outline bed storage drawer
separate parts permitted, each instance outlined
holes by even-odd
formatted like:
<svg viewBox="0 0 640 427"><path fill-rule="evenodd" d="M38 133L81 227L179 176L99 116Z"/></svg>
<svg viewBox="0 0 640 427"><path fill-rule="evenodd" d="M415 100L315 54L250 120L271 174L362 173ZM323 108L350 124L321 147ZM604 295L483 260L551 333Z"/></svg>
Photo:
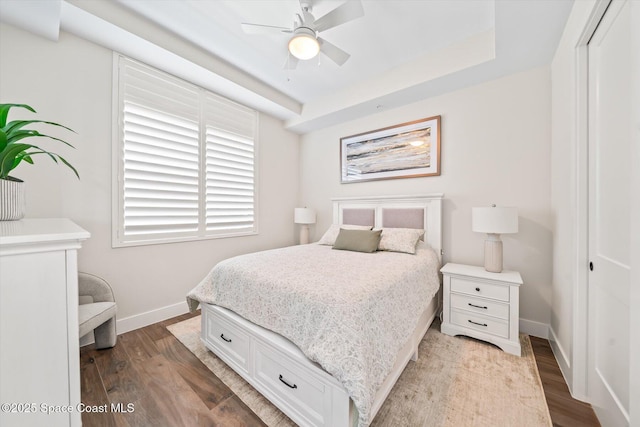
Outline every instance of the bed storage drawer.
<svg viewBox="0 0 640 427"><path fill-rule="evenodd" d="M354 425L357 413L348 394L342 385L318 365L308 360L298 347L278 334L254 324L228 309L208 304L202 304L202 342L258 391L280 409L300 427L346 427ZM221 333L226 338L231 338L231 343L221 339Z"/></svg>
<svg viewBox="0 0 640 427"><path fill-rule="evenodd" d="M248 372L249 367L250 337L239 328L225 319L218 313L203 305L203 310L209 310L209 315L203 318L203 327L205 331L204 337L208 344L216 350L216 354L226 362L233 365L244 372Z"/></svg>
<svg viewBox="0 0 640 427"><path fill-rule="evenodd" d="M280 353L261 343L256 343L255 350L255 370L254 379L273 397L287 406L308 422L304 424L318 426L327 425L327 421L323 415L325 411L325 403L328 397L328 391L322 381L315 379L306 368L293 363Z"/></svg>
<svg viewBox="0 0 640 427"><path fill-rule="evenodd" d="M455 277L451 277L451 292L456 292L499 300L509 302L509 287L490 283L481 283L478 281L467 280L463 278Z"/></svg>

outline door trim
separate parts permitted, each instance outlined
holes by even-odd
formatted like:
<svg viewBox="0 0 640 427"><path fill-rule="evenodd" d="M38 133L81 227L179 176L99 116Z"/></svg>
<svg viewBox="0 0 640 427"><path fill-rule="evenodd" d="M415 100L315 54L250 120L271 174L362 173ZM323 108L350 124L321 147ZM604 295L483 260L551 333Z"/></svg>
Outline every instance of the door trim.
<svg viewBox="0 0 640 427"><path fill-rule="evenodd" d="M577 107L576 122L576 180L577 184L576 193L576 222L575 226L576 244L576 251L574 261L575 278L573 294L573 324L572 347L570 365L571 378L568 382L571 393L574 398L584 401L589 401L587 394L588 316L588 230L589 226L588 209L588 172L589 168L588 147L588 130L589 126L588 105L589 82L588 77L588 44L612 0L597 0L578 40L576 47L576 103Z"/></svg>

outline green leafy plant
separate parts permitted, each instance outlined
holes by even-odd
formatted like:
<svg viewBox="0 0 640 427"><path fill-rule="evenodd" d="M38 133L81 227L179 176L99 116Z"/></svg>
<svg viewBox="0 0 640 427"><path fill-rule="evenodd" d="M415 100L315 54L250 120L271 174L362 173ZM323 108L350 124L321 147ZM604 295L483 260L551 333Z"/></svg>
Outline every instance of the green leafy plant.
<svg viewBox="0 0 640 427"><path fill-rule="evenodd" d="M59 155L48 151L36 145L25 142L26 138L42 137L58 141L72 148L76 147L61 139L40 133L36 130L24 129L25 126L38 123L61 127L75 133L72 129L54 122L39 120L15 120L7 123L9 112L13 107L26 109L34 113L37 113L33 108L25 104L0 104L0 179L19 181L19 179L9 176L9 173L23 161L32 164L34 163L33 156L40 154L44 154L51 158L55 163L61 162L72 170L79 179L79 173L69 162Z"/></svg>

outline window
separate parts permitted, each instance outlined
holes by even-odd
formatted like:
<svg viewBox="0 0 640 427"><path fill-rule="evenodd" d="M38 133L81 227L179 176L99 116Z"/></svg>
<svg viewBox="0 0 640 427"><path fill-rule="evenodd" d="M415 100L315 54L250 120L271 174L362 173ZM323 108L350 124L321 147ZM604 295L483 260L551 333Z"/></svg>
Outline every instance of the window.
<svg viewBox="0 0 640 427"><path fill-rule="evenodd" d="M114 183L113 246L122 246L257 234L256 209L256 144L257 112L206 90L116 54L117 70L114 74L115 85L118 89L114 106L114 115L118 117L113 161L117 175Z"/></svg>

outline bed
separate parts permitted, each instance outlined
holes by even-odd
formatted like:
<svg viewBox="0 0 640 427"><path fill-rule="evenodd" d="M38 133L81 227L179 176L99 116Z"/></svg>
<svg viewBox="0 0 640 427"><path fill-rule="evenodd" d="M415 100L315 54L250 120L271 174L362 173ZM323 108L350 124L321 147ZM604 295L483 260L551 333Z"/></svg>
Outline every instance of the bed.
<svg viewBox="0 0 640 427"><path fill-rule="evenodd" d="M300 426L367 426L373 419L409 360L417 358L418 344L440 309L439 296L440 283L438 273L441 254L441 212L442 194L427 195L374 198L342 198L333 200L333 223L341 226L381 228L388 238L401 229L425 230L423 240L415 244L415 254L391 251L369 253L335 250L331 246L317 243L271 250L232 258L219 263L186 297L191 309L202 306L202 324L201 339L206 346Z"/></svg>

